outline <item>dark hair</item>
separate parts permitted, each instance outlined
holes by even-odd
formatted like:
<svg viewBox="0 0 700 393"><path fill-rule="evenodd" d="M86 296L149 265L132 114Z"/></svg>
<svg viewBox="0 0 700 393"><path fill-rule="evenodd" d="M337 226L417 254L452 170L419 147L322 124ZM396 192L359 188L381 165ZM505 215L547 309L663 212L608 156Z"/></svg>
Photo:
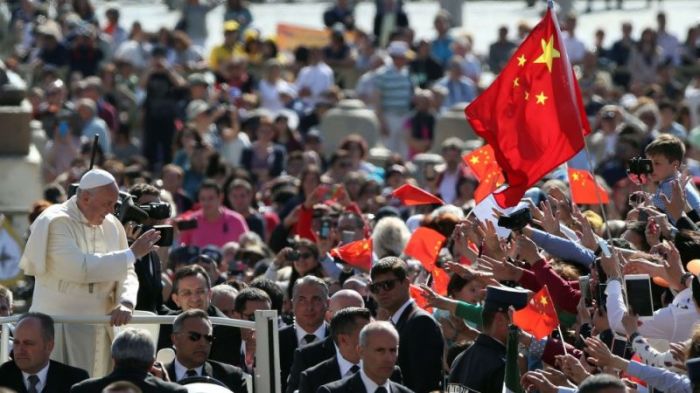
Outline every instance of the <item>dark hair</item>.
<svg viewBox="0 0 700 393"><path fill-rule="evenodd" d="M26 319L33 318L39 320L40 324L41 332L42 336L45 341L51 341L55 338L54 321L52 317L46 314L39 312L27 312L20 317L17 323L18 326L21 321Z"/></svg>
<svg viewBox="0 0 700 393"><path fill-rule="evenodd" d="M330 335L336 344L338 344L338 336L341 334L352 334L358 327L359 318L366 321L371 321L371 314L368 308L354 307L349 307L340 310L334 315L330 322Z"/></svg>
<svg viewBox="0 0 700 393"><path fill-rule="evenodd" d="M195 277L199 275L203 276L205 280L207 288L210 289L211 287L211 282L207 272L204 268L198 265L194 264L185 266L176 271L173 281L172 288L172 293L178 294L177 293L179 289L179 281L187 277Z"/></svg>
<svg viewBox="0 0 700 393"><path fill-rule="evenodd" d="M463 278L457 274L452 274L448 283L447 292L448 296L453 296L460 291L473 280L468 280Z"/></svg>
<svg viewBox="0 0 700 393"><path fill-rule="evenodd" d="M271 299L265 291L261 289L251 286L240 291L236 297L234 304L234 311L241 313L243 312L245 308L248 301L266 301L271 304Z"/></svg>
<svg viewBox="0 0 700 393"><path fill-rule="evenodd" d="M269 296L271 303L271 307L275 310L281 315L283 307L284 301L284 293L280 287L273 281L264 277L257 277L248 286L255 288L262 290Z"/></svg>
<svg viewBox="0 0 700 393"><path fill-rule="evenodd" d="M128 191L134 198L136 203L142 196L146 195L160 197L160 191L154 186L149 184L143 183L133 185Z"/></svg>
<svg viewBox="0 0 700 393"><path fill-rule="evenodd" d="M205 179L201 184L198 191L198 195L202 190L207 189L211 189L215 191L217 195L221 195L222 194L222 190L218 183L211 179Z"/></svg>
<svg viewBox="0 0 700 393"><path fill-rule="evenodd" d="M60 203L62 198L65 198L66 193L63 187L58 183L51 183L44 188L43 193L44 199L54 204Z"/></svg>
<svg viewBox="0 0 700 393"><path fill-rule="evenodd" d="M359 145L361 153L362 158L366 157L368 150L368 146L366 140L361 136L357 134L350 134L343 139L339 145L340 149L345 149L343 150L350 151L350 145L355 144Z"/></svg>
<svg viewBox="0 0 700 393"><path fill-rule="evenodd" d="M199 309L189 309L191 310L184 311L177 316L173 323L173 327L172 332L176 333L182 330L184 322L188 319L192 319L195 318L204 320L209 321L209 317L206 311Z"/></svg>
<svg viewBox="0 0 700 393"><path fill-rule="evenodd" d="M401 259L397 257L392 256L388 256L381 259L371 268L370 275L371 279L373 279L378 275L392 273L395 277L401 281L405 280L407 276L407 266L405 262Z"/></svg>
<svg viewBox="0 0 700 393"><path fill-rule="evenodd" d="M671 162L677 161L681 162L685 155L685 145L680 139L672 135L666 134L662 134L645 147L645 154L650 156L657 155L661 155L667 158Z"/></svg>
<svg viewBox="0 0 700 393"><path fill-rule="evenodd" d="M293 299L293 291L296 284L297 280L305 276L309 276L310 275L318 277L324 277L323 268L318 260L319 256L318 246L313 242L307 239L302 239L297 240L294 244L294 248L297 249L300 247L308 248L309 250L317 261L317 265L303 276L294 268L292 268L288 283L287 289L287 293L288 299Z"/></svg>
<svg viewBox="0 0 700 393"><path fill-rule="evenodd" d="M578 393L597 393L609 388L626 390L624 383L617 377L607 374L598 374L587 377L579 386Z"/></svg>
<svg viewBox="0 0 700 393"><path fill-rule="evenodd" d="M678 232L674 240L674 244L677 248L683 265L687 264L690 261L700 256L700 235L697 231L687 230L685 229Z"/></svg>
<svg viewBox="0 0 700 393"><path fill-rule="evenodd" d="M646 222L638 221L635 221L626 223L626 229L635 233L640 236L642 244L643 250L640 251L649 251L650 247L646 239L645 232L646 226Z"/></svg>

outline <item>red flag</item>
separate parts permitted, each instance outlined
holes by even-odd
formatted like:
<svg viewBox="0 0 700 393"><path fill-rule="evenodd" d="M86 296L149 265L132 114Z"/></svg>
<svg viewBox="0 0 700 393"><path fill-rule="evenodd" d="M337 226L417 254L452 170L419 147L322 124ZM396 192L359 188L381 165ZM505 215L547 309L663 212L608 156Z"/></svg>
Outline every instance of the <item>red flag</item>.
<svg viewBox="0 0 700 393"><path fill-rule="evenodd" d="M371 270L372 260L372 239L370 238L349 243L331 250L331 256L336 257L351 265L367 271Z"/></svg>
<svg viewBox="0 0 700 393"><path fill-rule="evenodd" d="M571 158L584 147L583 136L590 132L579 89L564 47L556 20L549 9L544 18L532 31L517 50L491 86L465 108L465 115L475 131L493 148L495 157L502 170L509 187L493 195L501 207L510 207L517 204L527 189L556 167Z"/></svg>
<svg viewBox="0 0 700 393"><path fill-rule="evenodd" d="M574 169L568 168L568 174L572 199L573 203L580 204L598 204L599 202L596 192L596 186L598 189L598 195L600 195L600 200L605 204L609 203L609 197L607 191L597 183L593 175L589 172L585 170Z"/></svg>
<svg viewBox="0 0 700 393"><path fill-rule="evenodd" d="M420 188L407 183L394 190L391 194L401 201L404 205L409 206L431 204L438 204L443 205L444 201L432 194Z"/></svg>
<svg viewBox="0 0 700 393"><path fill-rule="evenodd" d="M432 285L434 290L439 294L443 296L447 296L447 288L449 283L450 277L448 273L442 268L435 267L431 273L432 275L433 281Z"/></svg>
<svg viewBox="0 0 700 393"><path fill-rule="evenodd" d="M464 162L469 166L479 181L479 184L474 192L474 199L477 204L487 197L488 195L492 193L505 182L505 178L498 163L495 158L494 152L492 147L488 145L484 145L478 149L468 154L463 157Z"/></svg>
<svg viewBox="0 0 700 393"><path fill-rule="evenodd" d="M525 331L534 335L537 341L549 335L559 324L558 316L555 309L553 302L546 286L545 286L532 297L525 308L515 312L513 316L513 323Z"/></svg>
<svg viewBox="0 0 700 393"><path fill-rule="evenodd" d="M426 227L419 227L412 235L407 244L404 250L405 254L420 261L424 268L429 272L433 271L438 254L444 243L446 237L434 230Z"/></svg>
<svg viewBox="0 0 700 393"><path fill-rule="evenodd" d="M419 286L410 283L409 291L410 289L410 294L411 298L413 298L417 305L432 314L432 308L427 305L427 301L424 296L423 291Z"/></svg>

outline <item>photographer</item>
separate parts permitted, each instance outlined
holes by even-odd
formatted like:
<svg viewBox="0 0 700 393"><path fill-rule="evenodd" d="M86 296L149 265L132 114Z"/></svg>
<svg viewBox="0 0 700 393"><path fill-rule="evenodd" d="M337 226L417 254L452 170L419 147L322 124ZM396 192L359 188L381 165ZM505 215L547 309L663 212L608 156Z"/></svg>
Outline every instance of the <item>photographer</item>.
<svg viewBox="0 0 700 393"><path fill-rule="evenodd" d="M265 274L265 278L275 281L282 289L286 290L287 298L291 300L294 284L297 279L309 275L313 275L319 277L324 277L323 270L319 261L319 250L315 243L307 239L299 239L294 243L292 247L286 247L279 252L275 258L274 263L270 264Z"/></svg>
<svg viewBox="0 0 700 393"><path fill-rule="evenodd" d="M134 265L135 270L138 277L139 285L137 297L137 301L135 309L140 310L153 312L157 314L162 314L168 311L163 304L161 275L162 269L159 255L157 251L152 251L142 257L137 259ZM133 197L136 205L161 204L160 195L160 191L154 186L142 183L135 185L128 191ZM133 242L143 231L143 226L151 226L163 223L163 219L158 220L150 217L150 214L148 219L139 224L144 225L140 227L136 223L131 221L123 224L124 225L129 243Z"/></svg>

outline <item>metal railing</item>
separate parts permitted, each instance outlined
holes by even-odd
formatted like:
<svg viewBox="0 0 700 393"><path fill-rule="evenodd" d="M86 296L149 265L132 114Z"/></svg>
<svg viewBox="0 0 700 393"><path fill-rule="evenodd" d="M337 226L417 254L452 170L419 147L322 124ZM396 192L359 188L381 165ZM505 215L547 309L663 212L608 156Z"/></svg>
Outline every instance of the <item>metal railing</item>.
<svg viewBox="0 0 700 393"><path fill-rule="evenodd" d="M255 322L250 321L216 317L210 317L211 324L250 329L256 330L255 376L255 393L280 393L281 388L280 379L279 349L277 312L272 310L260 310L255 312ZM104 324L110 324L110 316L86 316L64 315L51 315L55 323ZM9 324L17 321L22 315L13 316L0 318L0 324L2 328L2 335L0 341L0 364L9 360L9 337L10 333ZM134 315L128 325L151 324L172 324L177 316L146 316ZM232 352L239 348L231 348Z"/></svg>

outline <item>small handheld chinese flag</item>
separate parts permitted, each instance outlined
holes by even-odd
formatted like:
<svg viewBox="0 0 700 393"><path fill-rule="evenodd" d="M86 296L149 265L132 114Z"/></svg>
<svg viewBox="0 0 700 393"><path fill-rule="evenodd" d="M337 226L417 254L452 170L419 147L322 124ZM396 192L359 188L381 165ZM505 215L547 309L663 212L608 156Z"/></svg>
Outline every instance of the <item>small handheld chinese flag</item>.
<svg viewBox="0 0 700 393"><path fill-rule="evenodd" d="M572 199L572 202L576 204L599 204L598 195L600 196L600 201L605 204L609 204L609 197L607 191L597 183L593 175L589 172L585 170L568 168L568 174Z"/></svg>
<svg viewBox="0 0 700 393"><path fill-rule="evenodd" d="M450 279L450 275L443 269L435 266L431 273L432 277L432 286L435 291L439 294L443 296L447 296L447 290Z"/></svg>
<svg viewBox="0 0 700 393"><path fill-rule="evenodd" d="M392 192L392 195L401 201L404 205L409 206L432 204L444 205L444 201L432 194L418 187L408 184L404 184Z"/></svg>
<svg viewBox="0 0 700 393"><path fill-rule="evenodd" d="M417 305L432 314L432 307L428 306L427 300L426 300L422 289L418 286L414 284L410 284L409 289L411 298L413 298Z"/></svg>
<svg viewBox="0 0 700 393"><path fill-rule="evenodd" d="M533 335L538 340L548 336L559 324L558 316L555 309L553 302L546 286L545 286L531 298L526 307L518 311L513 314L513 323L525 331Z"/></svg>
<svg viewBox="0 0 700 393"><path fill-rule="evenodd" d="M477 204L487 197L488 195L492 193L506 181L499 165L495 158L493 150L490 145L485 145L468 154L463 157L464 162L468 165L479 181L479 184L474 192L474 199Z"/></svg>
<svg viewBox="0 0 700 393"><path fill-rule="evenodd" d="M404 250L405 254L420 261L423 266L428 272L432 272L435 267L435 263L441 249L445 241L446 237L440 233L432 229L425 227L419 227L412 235L407 244Z"/></svg>
<svg viewBox="0 0 700 393"><path fill-rule="evenodd" d="M502 207L513 207L520 201L526 190L555 168L572 157L584 147L584 138L590 131L577 81L573 74L556 21L549 8L542 21L537 25L514 53L512 57L493 83L465 109L465 114L476 134L483 138L493 149L495 157L505 177L508 187L494 194L495 201Z"/></svg>
<svg viewBox="0 0 700 393"><path fill-rule="evenodd" d="M331 250L331 256L339 258L348 264L359 268L366 271L370 271L372 264L372 239L370 238L349 243Z"/></svg>

